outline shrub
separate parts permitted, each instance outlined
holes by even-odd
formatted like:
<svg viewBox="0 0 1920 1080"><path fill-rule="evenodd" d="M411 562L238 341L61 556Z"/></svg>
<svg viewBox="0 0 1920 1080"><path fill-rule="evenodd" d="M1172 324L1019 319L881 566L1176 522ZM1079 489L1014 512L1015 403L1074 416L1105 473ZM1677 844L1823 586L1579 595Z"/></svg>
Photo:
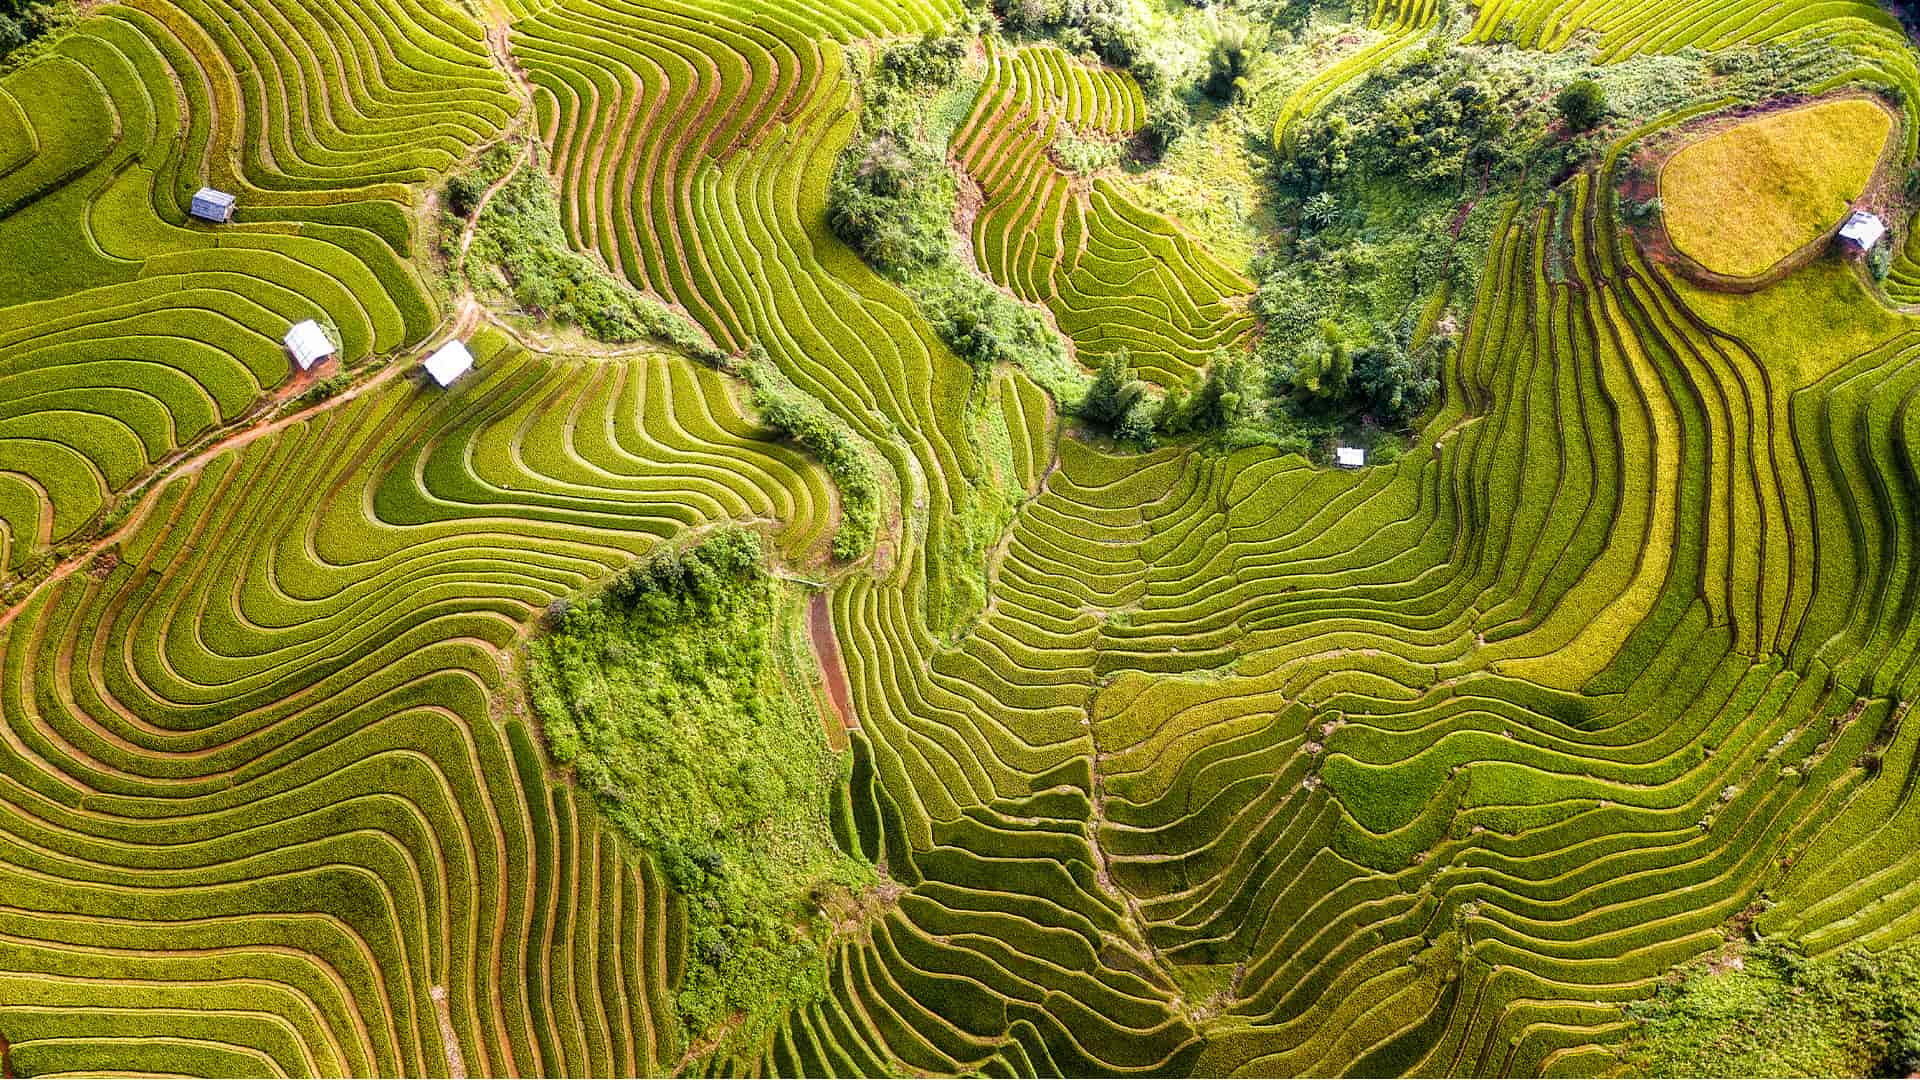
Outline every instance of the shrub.
<svg viewBox="0 0 1920 1080"><path fill-rule="evenodd" d="M337 396L351 386L353 378L345 372L337 372L315 382L302 393L301 401L306 404L315 404Z"/></svg>
<svg viewBox="0 0 1920 1080"><path fill-rule="evenodd" d="M1605 91L1599 84L1589 79L1581 79L1566 85L1554 98L1555 109L1571 131L1582 132L1595 128L1608 114L1608 106Z"/></svg>
<svg viewBox="0 0 1920 1080"><path fill-rule="evenodd" d="M1245 417L1251 404L1251 390L1247 360L1241 357L1218 352L1209 366L1201 385L1188 406L1188 427L1193 430L1221 429L1237 423Z"/></svg>
<svg viewBox="0 0 1920 1080"><path fill-rule="evenodd" d="M1381 336L1353 353L1351 386L1376 417L1397 421L1407 419L1424 407L1438 389L1438 380L1431 361L1417 358L1393 336Z"/></svg>
<svg viewBox="0 0 1920 1080"><path fill-rule="evenodd" d="M1105 357L1078 410L1081 417L1102 430L1113 432L1126 420L1132 418L1145 393L1145 385L1136 380L1127 350L1122 348Z"/></svg>
<svg viewBox="0 0 1920 1080"><path fill-rule="evenodd" d="M860 441L848 425L814 398L799 389L775 366L763 347L756 341L734 363L751 388L755 406L761 410L763 422L783 434L819 459L840 490L843 519L833 541L833 557L844 560L858 559L872 550L879 521L880 485L876 471L860 446Z"/></svg>
<svg viewBox="0 0 1920 1080"><path fill-rule="evenodd" d="M491 147L481 155L472 168L450 177L444 187L446 208L455 216L462 219L469 218L478 207L480 198L489 187L507 174L514 164L516 156L515 144L503 142Z"/></svg>
<svg viewBox="0 0 1920 1080"><path fill-rule="evenodd" d="M1157 408L1144 396L1128 410L1115 429L1114 436L1119 441L1143 449L1152 449L1157 443L1155 427L1157 418Z"/></svg>

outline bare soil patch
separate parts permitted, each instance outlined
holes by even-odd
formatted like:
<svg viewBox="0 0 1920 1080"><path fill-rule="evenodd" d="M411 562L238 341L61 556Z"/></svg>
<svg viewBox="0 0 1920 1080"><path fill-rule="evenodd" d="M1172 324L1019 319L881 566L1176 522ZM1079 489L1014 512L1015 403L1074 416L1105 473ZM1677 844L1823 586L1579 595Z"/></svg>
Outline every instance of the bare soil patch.
<svg viewBox="0 0 1920 1080"><path fill-rule="evenodd" d="M830 702L844 729L855 730L859 725L851 700L850 686L845 671L844 662L833 627L827 592L817 592L810 598L808 608L809 638L825 684Z"/></svg>

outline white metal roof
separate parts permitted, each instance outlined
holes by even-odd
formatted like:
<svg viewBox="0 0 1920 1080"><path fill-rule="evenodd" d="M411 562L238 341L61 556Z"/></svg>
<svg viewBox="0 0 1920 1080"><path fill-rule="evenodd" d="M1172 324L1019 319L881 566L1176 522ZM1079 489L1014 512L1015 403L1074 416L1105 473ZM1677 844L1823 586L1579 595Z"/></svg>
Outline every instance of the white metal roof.
<svg viewBox="0 0 1920 1080"><path fill-rule="evenodd" d="M1335 456L1337 464L1342 467L1353 468L1364 466L1366 461L1366 452L1363 448L1345 447L1337 447Z"/></svg>
<svg viewBox="0 0 1920 1080"><path fill-rule="evenodd" d="M1877 215L1864 211L1854 211L1840 230L1840 236L1863 251L1870 250L1880 241L1887 231L1885 223Z"/></svg>
<svg viewBox="0 0 1920 1080"><path fill-rule="evenodd" d="M424 360L423 366L432 378L442 387L448 386L473 366L473 357L461 341L452 339Z"/></svg>
<svg viewBox="0 0 1920 1080"><path fill-rule="evenodd" d="M306 320L290 328L284 339L287 348L303 371L309 369L318 361L335 353L336 348L319 324L313 320Z"/></svg>
<svg viewBox="0 0 1920 1080"><path fill-rule="evenodd" d="M234 195L203 186L193 197L188 208L189 215L216 223L224 223L231 219L236 199Z"/></svg>

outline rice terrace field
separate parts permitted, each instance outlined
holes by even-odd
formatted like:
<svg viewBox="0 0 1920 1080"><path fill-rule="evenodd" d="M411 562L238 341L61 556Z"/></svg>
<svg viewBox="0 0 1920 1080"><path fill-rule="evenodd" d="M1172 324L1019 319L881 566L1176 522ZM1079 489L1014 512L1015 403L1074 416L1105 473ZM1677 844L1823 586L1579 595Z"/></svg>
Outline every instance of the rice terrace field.
<svg viewBox="0 0 1920 1080"><path fill-rule="evenodd" d="M0 0L0 1076L1915 1075L1920 1069L1920 677L1920 11L1870 0Z"/></svg>

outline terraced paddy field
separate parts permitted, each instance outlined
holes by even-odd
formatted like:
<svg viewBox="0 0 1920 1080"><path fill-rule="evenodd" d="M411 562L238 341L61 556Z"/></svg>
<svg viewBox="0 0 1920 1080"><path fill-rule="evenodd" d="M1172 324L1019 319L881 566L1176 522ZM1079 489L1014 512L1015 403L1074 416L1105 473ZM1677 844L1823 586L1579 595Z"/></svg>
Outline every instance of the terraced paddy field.
<svg viewBox="0 0 1920 1080"><path fill-rule="evenodd" d="M1285 27L1248 8L1145 7L1136 56L1106 55L1084 28L935 0L121 0L76 11L0 73L0 1073L235 1075L1589 1075L1655 1068L1693 990L1754 959L1752 978L1871 988L1874 1016L1910 1017L1906 958L1920 934L1920 727L1908 715L1920 683L1919 275L1907 237L1920 67L1898 18L1867 1L1386 0ZM1376 76L1398 118L1472 111L1471 79L1420 90L1449 55L1598 83L1612 107L1586 135L1543 121L1527 167L1480 157L1417 196L1445 208L1420 302L1348 355L1358 385L1389 355L1430 368L1438 392L1397 428L1311 400L1260 351L1267 270L1290 259L1339 262L1338 299L1377 282L1388 214L1358 221L1337 183L1273 212L1279 233L1243 275L1167 213L1130 199L1174 108L1280 187L1296 125ZM1868 186L1895 230L1877 264L1827 255L1753 293L1710 289L1644 237L1714 203L1692 186L1646 206L1645 151L1758 105L1794 102L1875 120L1817 155L1785 194L1826 210ZM835 234L830 177L895 84L899 146L935 140L952 254L994 294L1036 313L1081 369L1125 356L1132 393L1174 419L1128 441L1015 363L967 360L912 284L868 265ZM550 185L566 260L528 240L518 281L465 261L488 204L519 174ZM1743 1045L1742 1069L1809 1061L1912 1072L1920 1035L1832 1008L1817 1058ZM555 317L534 266L649 316L636 340L602 340ZM1249 68L1216 97L1198 84L1244 18ZM302 373L281 338L306 318L339 352ZM418 362L458 338L475 366L443 387ZM1324 451L1352 434L1378 440L1370 468L1329 468ZM230 223L188 215L203 185L238 195ZM1414 122L1399 157L1453 152ZM850 559L852 506L877 508Z"/></svg>
<svg viewBox="0 0 1920 1080"><path fill-rule="evenodd" d="M1659 183L1665 219L1674 246L1712 272L1737 279L1761 276L1792 255L1826 239L1829 231L1839 225L1872 181L1892 129L1890 117L1875 100L1851 99L1819 103L1748 120L1683 146L1666 164Z"/></svg>

